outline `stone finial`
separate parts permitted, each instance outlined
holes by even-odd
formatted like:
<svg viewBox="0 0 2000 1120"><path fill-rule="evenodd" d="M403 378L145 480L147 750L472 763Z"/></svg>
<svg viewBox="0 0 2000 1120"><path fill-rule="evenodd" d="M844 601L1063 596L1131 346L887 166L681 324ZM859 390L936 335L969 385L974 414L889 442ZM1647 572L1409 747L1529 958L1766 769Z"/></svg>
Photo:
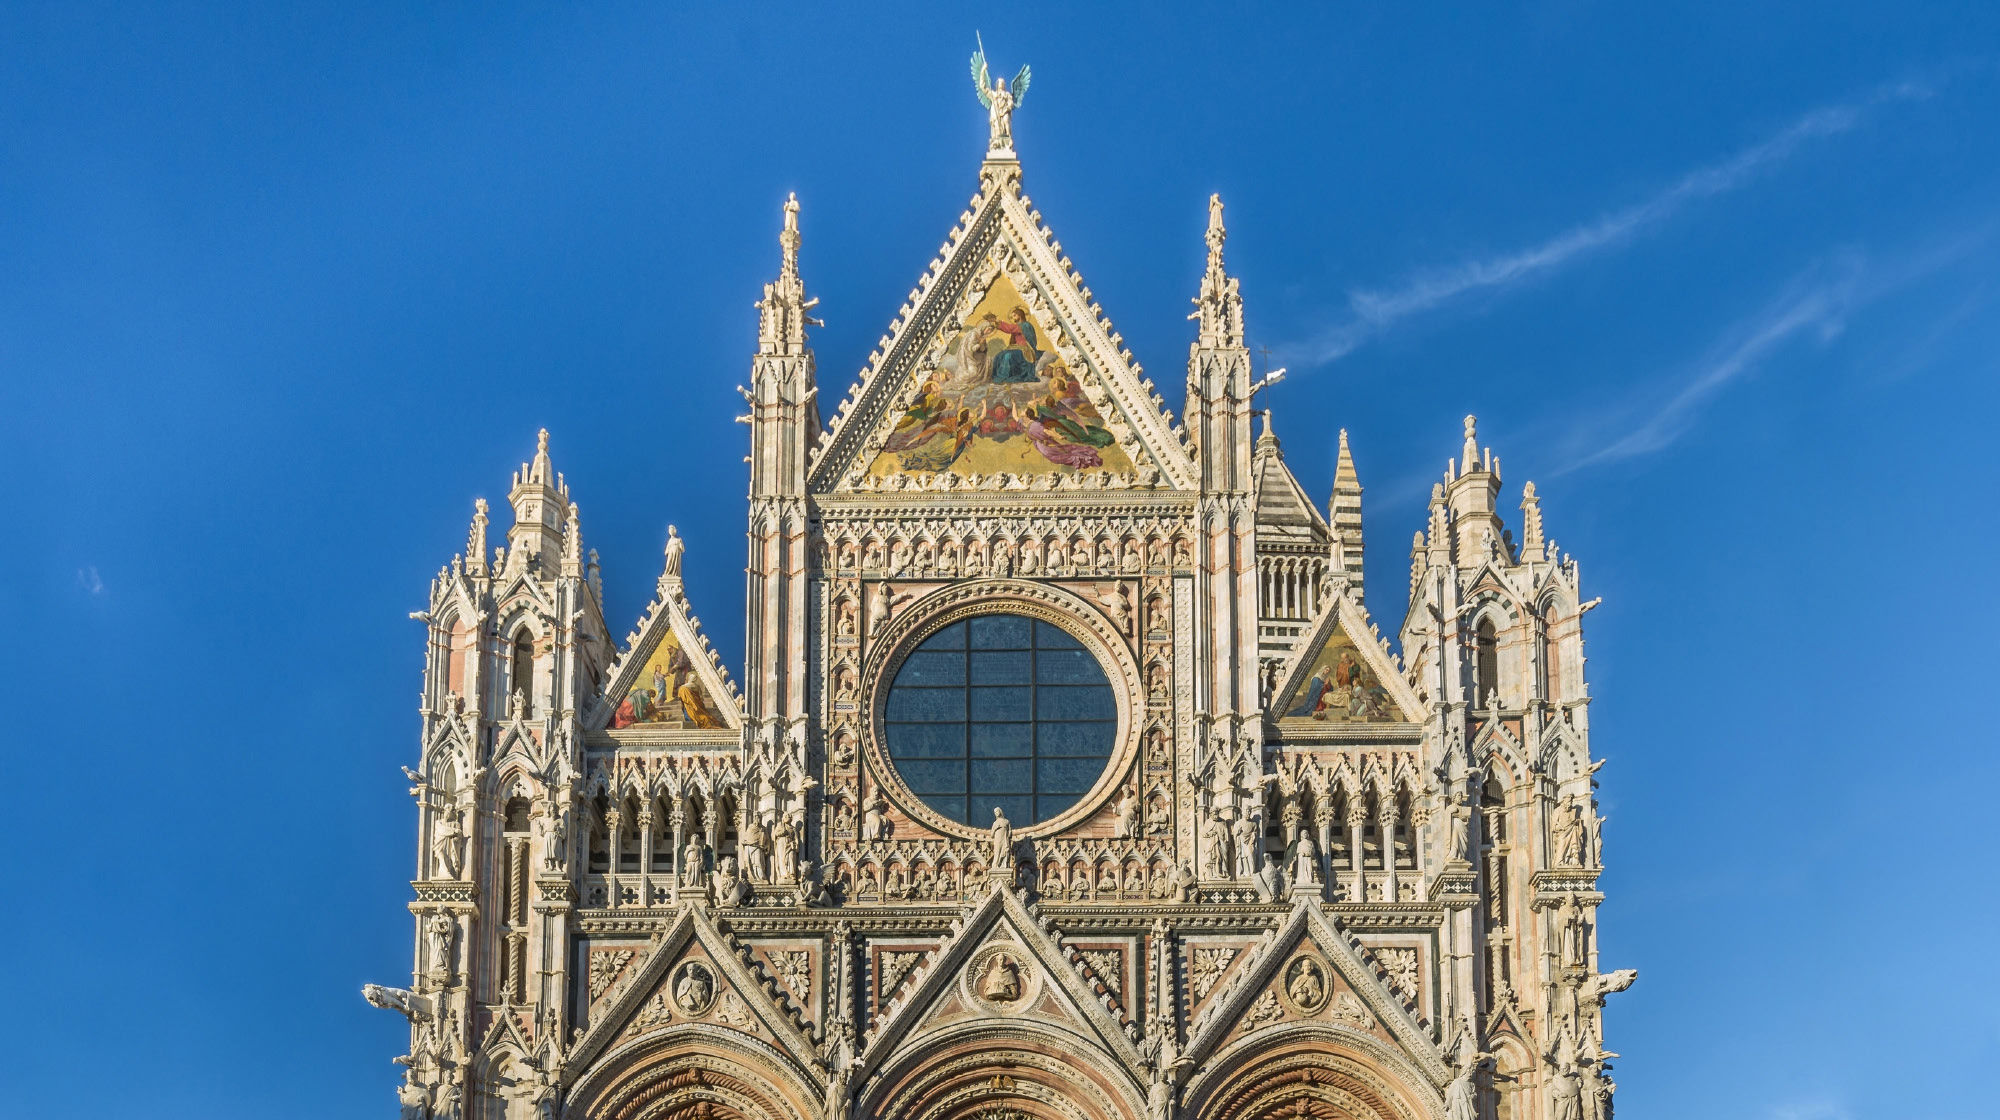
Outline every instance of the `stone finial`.
<svg viewBox="0 0 2000 1120"><path fill-rule="evenodd" d="M1468 415L1463 419L1464 441L1460 460L1464 473L1471 473L1479 469L1480 459L1475 430L1476 416Z"/></svg>
<svg viewBox="0 0 2000 1120"><path fill-rule="evenodd" d="M780 277L764 286L763 297L754 305L760 310L759 353L769 355L796 355L804 352L806 327L824 325L806 314L819 300L805 298L798 266L798 250L802 242L798 219L799 206L795 192L790 194L783 208L784 220L779 239L781 250Z"/></svg>
<svg viewBox="0 0 2000 1120"><path fill-rule="evenodd" d="M1188 318L1200 320L1200 345L1204 347L1233 347L1242 345L1243 333L1242 303L1237 280L1226 273L1223 260L1223 246L1227 236L1223 221L1223 205L1218 194L1211 194L1205 239L1208 248L1207 264L1199 295L1194 299L1198 310Z"/></svg>
<svg viewBox="0 0 2000 1120"><path fill-rule="evenodd" d="M1255 445L1255 454L1259 457L1269 454L1283 460L1279 441L1274 432L1272 422L1272 413L1269 408L1261 411L1263 424L1262 431Z"/></svg>
<svg viewBox="0 0 2000 1120"><path fill-rule="evenodd" d="M1523 515L1523 537L1522 560L1539 560L1543 558L1544 535L1543 523L1536 486L1531 480L1524 484L1521 508Z"/></svg>
<svg viewBox="0 0 2000 1120"><path fill-rule="evenodd" d="M475 501L475 512L469 531L466 553L468 569L476 576L485 573L486 535L489 508L486 499L480 498Z"/></svg>

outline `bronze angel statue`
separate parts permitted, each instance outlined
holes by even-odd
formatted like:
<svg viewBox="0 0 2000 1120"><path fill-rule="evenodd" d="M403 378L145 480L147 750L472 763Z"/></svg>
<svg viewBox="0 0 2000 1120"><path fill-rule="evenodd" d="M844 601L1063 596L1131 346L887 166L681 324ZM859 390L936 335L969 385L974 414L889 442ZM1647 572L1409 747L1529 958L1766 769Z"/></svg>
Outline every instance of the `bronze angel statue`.
<svg viewBox="0 0 2000 1120"><path fill-rule="evenodd" d="M1011 82L990 75L982 41L971 59L971 72L980 101L988 109L990 133L989 149L996 151L1012 150L1011 114L1024 98L1030 83L1031 69L1024 64Z"/></svg>

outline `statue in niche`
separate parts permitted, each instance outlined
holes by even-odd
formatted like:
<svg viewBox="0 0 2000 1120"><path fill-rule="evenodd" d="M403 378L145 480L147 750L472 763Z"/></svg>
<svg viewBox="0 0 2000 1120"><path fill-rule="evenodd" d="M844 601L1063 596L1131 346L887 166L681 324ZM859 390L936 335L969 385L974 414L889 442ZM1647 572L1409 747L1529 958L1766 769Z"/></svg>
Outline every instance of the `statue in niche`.
<svg viewBox="0 0 2000 1120"><path fill-rule="evenodd" d="M1123 555L1123 570L1128 573L1135 573L1141 570L1143 563L1139 546L1136 540L1128 539L1125 543Z"/></svg>
<svg viewBox="0 0 2000 1120"><path fill-rule="evenodd" d="M844 640L855 638L856 633L853 602L849 599L844 598L839 601L838 610L837 637Z"/></svg>
<svg viewBox="0 0 2000 1120"><path fill-rule="evenodd" d="M1138 835L1139 799L1136 790L1128 787L1123 792L1114 809L1113 837L1119 839L1129 839Z"/></svg>
<svg viewBox="0 0 2000 1120"><path fill-rule="evenodd" d="M454 1080L447 1080L438 1090L432 1115L434 1120L461 1120L463 1093L461 1086Z"/></svg>
<svg viewBox="0 0 2000 1120"><path fill-rule="evenodd" d="M454 973L451 953L452 939L457 924L441 913L431 915L425 924L426 945L431 974L441 983L448 983Z"/></svg>
<svg viewBox="0 0 2000 1120"><path fill-rule="evenodd" d="M682 854L681 885L685 887L696 888L700 886L705 868L705 850L699 833L691 833L688 837Z"/></svg>
<svg viewBox="0 0 2000 1120"><path fill-rule="evenodd" d="M890 570L894 573L899 574L908 566L910 559L910 550L908 542L898 537L892 544L890 548Z"/></svg>
<svg viewBox="0 0 2000 1120"><path fill-rule="evenodd" d="M803 845L804 811L803 807L791 809L776 825L773 836L773 846L774 882L789 882L797 876L799 869L799 854Z"/></svg>
<svg viewBox="0 0 2000 1120"><path fill-rule="evenodd" d="M872 792L864 803L862 821L862 839L867 842L878 842L887 839L889 826L886 814L889 806L878 790Z"/></svg>
<svg viewBox="0 0 2000 1120"><path fill-rule="evenodd" d="M1234 864L1227 817L1234 812L1229 809L1212 810L1205 814L1200 827L1205 877L1211 880L1233 878Z"/></svg>
<svg viewBox="0 0 2000 1120"><path fill-rule="evenodd" d="M1584 867L1585 839L1586 835L1582 807L1578 799L1573 797L1566 801L1556 824L1553 846L1555 850L1555 862L1558 867Z"/></svg>
<svg viewBox="0 0 2000 1120"><path fill-rule="evenodd" d="M1318 885L1318 855L1316 845L1310 833L1301 830L1297 839L1292 866L1292 879L1295 884L1314 886Z"/></svg>
<svg viewBox="0 0 2000 1120"><path fill-rule="evenodd" d="M438 822L433 847L436 872L437 877L457 881L461 875L465 845L465 837L457 809L452 809L442 814Z"/></svg>
<svg viewBox="0 0 2000 1120"><path fill-rule="evenodd" d="M1469 852L1471 809L1462 803L1453 803L1449 809L1446 854L1447 860L1462 863L1469 862Z"/></svg>
<svg viewBox="0 0 2000 1120"><path fill-rule="evenodd" d="M745 874L753 881L769 881L769 851L771 840L770 831L765 822L754 815L748 815L744 822L738 845L743 857Z"/></svg>
<svg viewBox="0 0 2000 1120"><path fill-rule="evenodd" d="M544 868L549 871L560 871L567 865L567 834L568 810L564 809L556 815L548 827L544 842Z"/></svg>
<svg viewBox="0 0 2000 1120"><path fill-rule="evenodd" d="M881 567L882 557L881 547L879 542L871 538L866 545L863 557L863 566L867 569L876 569Z"/></svg>

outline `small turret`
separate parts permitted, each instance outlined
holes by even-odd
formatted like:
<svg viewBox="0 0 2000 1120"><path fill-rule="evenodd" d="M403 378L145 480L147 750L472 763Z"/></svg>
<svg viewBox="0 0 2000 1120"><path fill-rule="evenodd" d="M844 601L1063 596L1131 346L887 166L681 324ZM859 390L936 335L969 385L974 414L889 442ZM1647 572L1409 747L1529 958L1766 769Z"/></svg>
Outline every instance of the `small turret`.
<svg viewBox="0 0 2000 1120"><path fill-rule="evenodd" d="M515 520L508 533L509 550L519 559L540 562L552 570L561 554L564 532L564 520L569 505L567 488L560 474L553 471L548 449L549 433L543 428L538 435L538 449L533 459L514 474L509 495Z"/></svg>
<svg viewBox="0 0 2000 1120"><path fill-rule="evenodd" d="M1464 417L1464 440L1461 457L1455 469L1446 471L1447 494L1459 563L1465 567L1475 567L1492 557L1496 549L1504 551L1502 523L1495 511L1501 483L1499 460L1488 451L1482 452L1477 442L1474 415Z"/></svg>

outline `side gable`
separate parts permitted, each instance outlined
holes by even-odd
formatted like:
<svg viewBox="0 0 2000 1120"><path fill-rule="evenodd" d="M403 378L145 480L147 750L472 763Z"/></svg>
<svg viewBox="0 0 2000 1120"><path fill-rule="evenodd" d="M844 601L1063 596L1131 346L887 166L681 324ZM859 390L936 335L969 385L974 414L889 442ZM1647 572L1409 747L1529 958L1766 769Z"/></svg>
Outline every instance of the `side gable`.
<svg viewBox="0 0 2000 1120"><path fill-rule="evenodd" d="M1075 486L1193 489L1197 482L1191 458L1157 396L1019 189L1018 170L1013 164L987 164L982 190L898 316L836 417L811 467L809 484L814 491L928 488L1063 488Z"/></svg>
<svg viewBox="0 0 2000 1120"><path fill-rule="evenodd" d="M803 1029L797 1009L780 1008L745 961L750 951L733 943L699 906L692 906L652 945L650 954L603 1012L593 1014L589 1027L567 1059L569 1069L587 1070L598 1064L598 1058L628 1043L677 1026L695 1025L730 1030L781 1055L817 1082L825 1080L822 1061Z"/></svg>
<svg viewBox="0 0 2000 1120"><path fill-rule="evenodd" d="M1355 945L1313 901L1300 900L1283 926L1249 951L1255 956L1237 967L1220 996L1191 1024L1184 1059L1196 1068L1219 1051L1252 1037L1259 1029L1286 1020L1320 1021L1353 1039L1359 1048L1412 1065L1434 1088L1443 1086L1452 1075L1447 1062L1426 1027L1385 983Z"/></svg>
<svg viewBox="0 0 2000 1120"><path fill-rule="evenodd" d="M1420 705L1387 652L1373 641L1356 641L1352 634L1369 634L1365 610L1351 598L1346 585L1339 585L1281 675L1267 718L1278 724L1305 727L1339 724L1406 723L1421 718Z"/></svg>
<svg viewBox="0 0 2000 1120"><path fill-rule="evenodd" d="M611 667L605 692L591 710L586 721L587 730L614 730L711 732L711 736L735 740L743 724L735 688L702 633L682 590L677 556L669 563L675 570L661 578L658 593L627 642L627 650Z"/></svg>

